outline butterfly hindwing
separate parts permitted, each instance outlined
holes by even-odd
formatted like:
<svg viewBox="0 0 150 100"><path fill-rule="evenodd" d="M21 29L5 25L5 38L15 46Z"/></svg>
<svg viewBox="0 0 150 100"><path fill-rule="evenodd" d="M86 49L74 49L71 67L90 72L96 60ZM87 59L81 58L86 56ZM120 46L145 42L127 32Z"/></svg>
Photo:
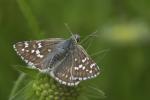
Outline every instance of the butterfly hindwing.
<svg viewBox="0 0 150 100"><path fill-rule="evenodd" d="M72 77L73 71L72 73L73 67L73 62L72 64L73 60L72 57L74 57L70 54L68 54L68 56L67 54L65 58L60 61L58 66L51 72L52 74L51 73L52 77L53 77L59 82L62 84L68 85L71 86L77 85L79 82L79 80L77 79L73 79L73 75Z"/></svg>
<svg viewBox="0 0 150 100"><path fill-rule="evenodd" d="M56 45L57 44L65 40L61 39L62 38L49 38L51 39L41 40L37 40L29 41L19 42L15 44L14 43L14 48L19 56L21 56L21 57L28 65L33 67L34 66L35 66L40 69L42 69L42 66L43 68L41 61L42 63L43 59L45 59L49 53L52 53Z"/></svg>

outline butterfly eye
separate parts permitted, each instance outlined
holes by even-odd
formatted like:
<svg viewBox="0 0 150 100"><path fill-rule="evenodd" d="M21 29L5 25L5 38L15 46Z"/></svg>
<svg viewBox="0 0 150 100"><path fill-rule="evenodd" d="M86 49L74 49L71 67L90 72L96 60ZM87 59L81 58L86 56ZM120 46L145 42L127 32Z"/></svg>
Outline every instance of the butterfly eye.
<svg viewBox="0 0 150 100"><path fill-rule="evenodd" d="M77 34L74 35L77 42L81 41L80 40L80 36Z"/></svg>

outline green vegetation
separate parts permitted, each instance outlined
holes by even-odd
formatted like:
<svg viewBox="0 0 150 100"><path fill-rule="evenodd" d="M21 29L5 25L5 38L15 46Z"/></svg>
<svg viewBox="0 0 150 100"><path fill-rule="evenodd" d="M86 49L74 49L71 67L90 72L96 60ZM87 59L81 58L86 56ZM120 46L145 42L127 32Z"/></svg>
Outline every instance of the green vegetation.
<svg viewBox="0 0 150 100"><path fill-rule="evenodd" d="M0 100L8 100L10 94L11 98L15 97L19 100L22 98L28 98L27 95L31 97L34 95L31 93L39 93L39 90L37 88L37 84L40 84L43 88L38 87L42 89L51 84L47 84L47 80L50 81L49 77L42 83L40 83L40 79L44 79L47 77L40 78L44 76L38 77L30 77L37 72L36 71L25 69L19 69L28 74L28 76L19 73L13 66L16 65L21 65L26 66L16 54L12 47L13 44L19 41L40 39L56 37L65 38L71 37L64 24L67 22L73 33L77 33L81 35L81 40L98 29L96 36L91 37L86 41L82 44L90 55L94 55L91 57L97 62L101 69L101 75L94 79L81 82L81 89L72 89L74 93L81 94L80 100L90 98L90 93L96 99L88 99L91 100L100 100L100 98L106 100L150 100L149 92L150 94L150 77L149 79L150 73L150 45L149 47L150 39L150 31L149 27L150 21L150 6L149 8L150 2L149 0L84 0L0 0L0 56L1 54L0 63ZM43 98L42 95L47 95L43 90L41 93L40 97ZM105 91L106 97L102 98L105 94L101 91ZM89 87L84 90L84 86ZM56 96L58 93L59 89L57 89ZM35 99L37 100L37 97L32 97ZM49 95L48 100L51 95Z"/></svg>

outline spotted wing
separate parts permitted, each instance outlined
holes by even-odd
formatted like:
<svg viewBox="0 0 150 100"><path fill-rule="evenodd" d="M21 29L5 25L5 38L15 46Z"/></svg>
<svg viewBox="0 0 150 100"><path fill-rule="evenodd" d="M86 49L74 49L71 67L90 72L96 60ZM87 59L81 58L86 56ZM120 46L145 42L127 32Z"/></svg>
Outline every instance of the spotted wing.
<svg viewBox="0 0 150 100"><path fill-rule="evenodd" d="M99 67L95 62L87 53L81 45L77 45L76 49L75 49L73 54L73 58L74 62L73 60L74 66L72 72L74 79L83 80L85 80L93 78L100 74L100 70Z"/></svg>
<svg viewBox="0 0 150 100"><path fill-rule="evenodd" d="M74 50L70 51L64 59L60 61L57 67L51 72L53 74L51 74L56 80L62 84L69 85L67 86L72 86L76 85L82 80L84 80L96 77L99 73L99 68L95 62L89 57L84 49L79 45L77 45Z"/></svg>
<svg viewBox="0 0 150 100"><path fill-rule="evenodd" d="M18 55L21 56L22 60L24 60L29 66L36 67L36 68L43 69L42 63L43 59L45 59L46 58L48 54L53 52L56 45L57 44L65 40L61 39L62 38L49 38L51 39L41 40L37 40L29 41L19 42L13 45L14 48Z"/></svg>
<svg viewBox="0 0 150 100"><path fill-rule="evenodd" d="M72 86L77 85L80 81L77 79L73 79L72 73L73 67L73 65L72 61L73 63L73 58L71 57L73 57L70 53L66 55L67 56L63 58L57 65L55 69L51 71L51 76L55 79L60 83L65 85Z"/></svg>

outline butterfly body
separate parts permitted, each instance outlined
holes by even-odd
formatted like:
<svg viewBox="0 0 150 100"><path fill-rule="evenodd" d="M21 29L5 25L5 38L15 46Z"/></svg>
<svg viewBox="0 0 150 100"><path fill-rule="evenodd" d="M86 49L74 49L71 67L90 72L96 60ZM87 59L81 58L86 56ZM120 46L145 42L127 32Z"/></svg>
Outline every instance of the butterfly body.
<svg viewBox="0 0 150 100"><path fill-rule="evenodd" d="M45 59L44 60L46 59L45 64L46 64L45 67L49 68L49 69L57 67L56 66L56 64L69 54L69 52L71 52L73 48L74 50L75 44L75 43L74 39L70 38L67 40L65 40L57 44L55 48L54 49L53 53L49 53Z"/></svg>
<svg viewBox="0 0 150 100"><path fill-rule="evenodd" d="M89 79L97 76L100 72L99 68L96 63L92 60L86 52L81 45L78 44L79 40L79 36L78 35L74 35L69 38L69 39L66 40L62 39L54 39L56 38L46 40L42 40L36 41L38 40L31 41L19 42L14 45L14 48L21 57L27 64L33 68L39 69L40 71L48 74L60 83L66 85L70 86L74 86L78 84L80 81Z"/></svg>

